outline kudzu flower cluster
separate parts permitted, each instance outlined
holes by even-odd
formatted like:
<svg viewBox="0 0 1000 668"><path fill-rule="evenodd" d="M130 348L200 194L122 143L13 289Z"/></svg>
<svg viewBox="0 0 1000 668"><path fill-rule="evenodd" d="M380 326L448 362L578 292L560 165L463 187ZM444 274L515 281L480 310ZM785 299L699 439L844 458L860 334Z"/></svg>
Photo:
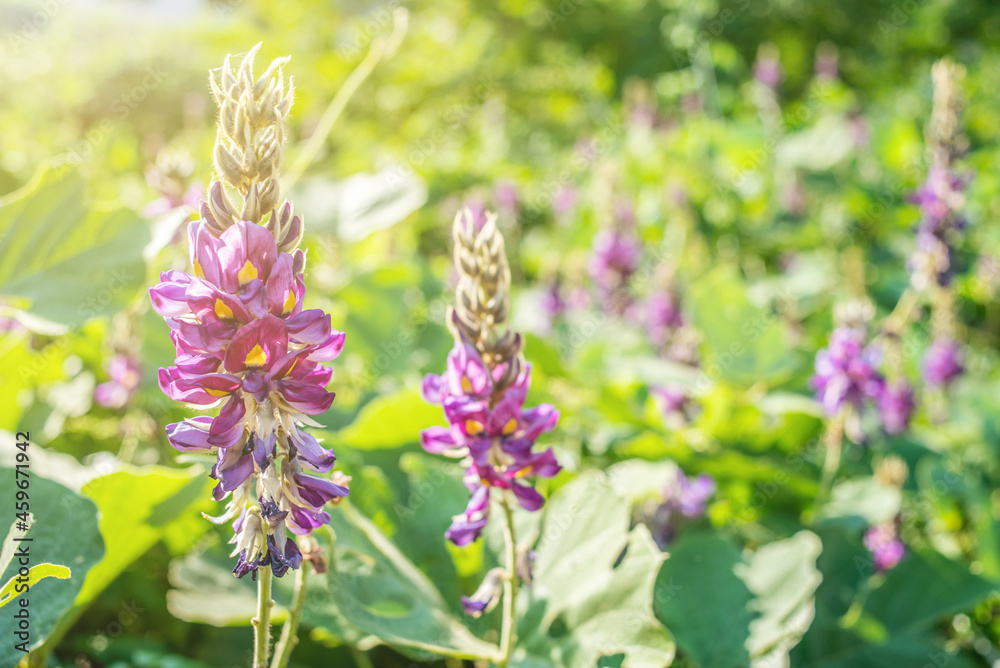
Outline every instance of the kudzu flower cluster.
<svg viewBox="0 0 1000 668"><path fill-rule="evenodd" d="M323 506L349 494L345 477L333 480L317 475L332 471L336 457L301 426L320 426L309 417L327 411L335 395L326 389L333 372L321 364L335 359L343 349L345 334L332 329L330 316L318 309L303 309L305 254L296 247L302 232L302 219L291 214L291 204L277 205L277 168L283 136L283 120L291 104L291 88L285 89L280 67L284 60L275 61L258 80L251 75L257 45L234 73L227 59L218 79L211 80L222 113L215 154L218 173L245 201L237 211L219 180L210 185L208 201L201 204L201 218L188 225L191 272L166 271L151 292L153 307L168 323L176 350L175 365L159 371L159 386L170 398L207 409L218 408L218 415L195 417L166 427L169 442L181 452L216 452L216 463L210 474L218 481L212 496L217 500L229 499L224 514L210 519L217 523L233 522L237 577L269 566L278 577L301 564L302 554L293 537L305 535L330 521ZM264 213L271 213L267 223L261 224Z"/></svg>
<svg viewBox="0 0 1000 668"><path fill-rule="evenodd" d="M944 388L963 372L961 352L955 340L953 296L950 283L954 270L955 246L966 224L962 211L964 206L964 192L970 180L969 175L959 173L955 165L967 146L961 132L962 97L959 88L965 72L962 67L946 59L933 65L934 99L933 110L927 133L932 162L925 182L911 200L920 206L921 219L916 232L915 250L908 263L913 288L929 293L931 302L933 343L924 355L924 379L931 387Z"/></svg>
<svg viewBox="0 0 1000 668"><path fill-rule="evenodd" d="M510 273L495 215L488 214L481 218L466 207L457 216L453 228L455 265L459 275L455 307L448 311L448 325L455 337L455 345L449 355L445 374L425 376L422 393L427 401L442 405L449 425L424 429L420 438L426 451L462 459L466 468L464 481L472 496L465 512L455 517L445 536L458 546L467 545L477 539L489 521L490 501L493 490L511 493L525 510L536 511L545 503L541 494L525 481L531 476L552 477L561 470L551 448L536 453L533 448L540 435L553 429L560 414L549 403L526 409L524 405L531 378L531 366L523 361L521 336L509 330L500 331L508 317Z"/></svg>

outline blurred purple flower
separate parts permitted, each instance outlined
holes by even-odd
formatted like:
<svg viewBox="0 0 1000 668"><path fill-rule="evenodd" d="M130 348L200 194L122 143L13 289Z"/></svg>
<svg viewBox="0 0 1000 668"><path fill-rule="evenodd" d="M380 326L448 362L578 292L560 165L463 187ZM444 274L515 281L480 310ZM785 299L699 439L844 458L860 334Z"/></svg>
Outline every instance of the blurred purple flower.
<svg viewBox="0 0 1000 668"><path fill-rule="evenodd" d="M677 294L670 290L662 290L648 296L644 304L644 323L648 340L656 348L661 348L668 342L673 332L684 325L684 320Z"/></svg>
<svg viewBox="0 0 1000 668"><path fill-rule="evenodd" d="M664 489L662 502L657 508L652 519L651 534L661 549L665 549L673 540L681 523L685 520L696 519L705 516L708 501L716 492L716 484L711 475L701 474L695 477L688 477L678 468L674 479L669 482Z"/></svg>
<svg viewBox="0 0 1000 668"><path fill-rule="evenodd" d="M855 327L838 327L831 335L828 347L817 352L815 363L815 374L810 382L817 392L817 398L828 416L834 416L846 403L860 409L865 399L876 400L880 396L884 385L884 379L876 370L878 355L874 349L865 346L863 329Z"/></svg>
<svg viewBox="0 0 1000 668"><path fill-rule="evenodd" d="M574 208L577 198L577 191L572 185L562 185L557 191L553 199L553 207L554 213L558 216L563 216L567 214Z"/></svg>
<svg viewBox="0 0 1000 668"><path fill-rule="evenodd" d="M141 368L139 362L133 356L124 354L116 354L111 358L108 368L110 380L100 384L95 389L95 401L104 408L117 409L124 407L136 392L141 378Z"/></svg>
<svg viewBox="0 0 1000 668"><path fill-rule="evenodd" d="M772 89L776 88L783 81L783 71L779 59L777 48L770 44L763 44L759 49L753 68L754 76L757 81L767 87Z"/></svg>
<svg viewBox="0 0 1000 668"><path fill-rule="evenodd" d="M892 569L899 563L905 554L905 546L898 537L895 521L870 527L864 535L864 545L872 555L875 572L884 572Z"/></svg>
<svg viewBox="0 0 1000 668"><path fill-rule="evenodd" d="M480 586L471 597L462 596L462 606L465 613L473 617L479 617L483 614L490 612L499 602L503 582L506 576L504 569L495 567L488 572Z"/></svg>
<svg viewBox="0 0 1000 668"><path fill-rule="evenodd" d="M964 370L962 353L957 343L951 340L941 339L933 342L926 352L923 361L924 379L932 387L939 388L946 387L962 374Z"/></svg>
<svg viewBox="0 0 1000 668"><path fill-rule="evenodd" d="M517 186L511 181L505 180L501 180L496 183L494 191L498 209L504 214L512 216L516 216L519 206L519 198Z"/></svg>
<svg viewBox="0 0 1000 668"><path fill-rule="evenodd" d="M881 393L877 398L877 406L881 422L886 432L894 435L902 433L908 428L910 419L915 408L914 392L912 387L904 380L886 383Z"/></svg>
<svg viewBox="0 0 1000 668"><path fill-rule="evenodd" d="M632 235L618 230L605 230L596 235L590 262L590 274L604 296L625 288L629 279L638 268L641 255L641 246L638 239Z"/></svg>

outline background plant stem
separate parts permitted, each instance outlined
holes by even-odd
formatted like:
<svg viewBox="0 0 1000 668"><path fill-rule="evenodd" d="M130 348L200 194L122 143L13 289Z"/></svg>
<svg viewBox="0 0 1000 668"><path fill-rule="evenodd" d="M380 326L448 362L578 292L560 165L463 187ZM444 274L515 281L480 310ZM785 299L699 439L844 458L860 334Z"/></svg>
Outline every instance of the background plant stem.
<svg viewBox="0 0 1000 668"><path fill-rule="evenodd" d="M275 647L274 658L271 668L285 668L288 664L292 652L298 641L297 631L301 620L302 611L306 597L306 585L309 571L311 567L310 562L304 560L297 571L294 585L292 602L289 612L289 617L284 623L280 639Z"/></svg>

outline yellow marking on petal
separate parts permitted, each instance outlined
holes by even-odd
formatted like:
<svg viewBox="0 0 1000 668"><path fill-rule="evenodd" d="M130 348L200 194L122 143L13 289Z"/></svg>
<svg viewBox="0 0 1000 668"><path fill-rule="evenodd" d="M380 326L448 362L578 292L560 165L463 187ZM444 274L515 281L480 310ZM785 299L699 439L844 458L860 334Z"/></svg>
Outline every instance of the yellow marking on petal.
<svg viewBox="0 0 1000 668"><path fill-rule="evenodd" d="M193 269L196 277L203 279L205 278L204 272L199 262L195 259L193 263Z"/></svg>
<svg viewBox="0 0 1000 668"><path fill-rule="evenodd" d="M486 485L484 486L490 487L492 486L489 480L486 479L481 477L480 480L481 484Z"/></svg>
<svg viewBox="0 0 1000 668"><path fill-rule="evenodd" d="M467 376L463 375L461 379L461 387L464 392L468 393L472 392L472 384Z"/></svg>
<svg viewBox="0 0 1000 668"><path fill-rule="evenodd" d="M483 432L484 430L483 424L475 420L467 420L465 424L466 430L470 435L477 435Z"/></svg>
<svg viewBox="0 0 1000 668"><path fill-rule="evenodd" d="M220 319L227 320L235 320L233 312L220 298L217 298L214 307L214 312Z"/></svg>
<svg viewBox="0 0 1000 668"><path fill-rule="evenodd" d="M513 433L517 428L517 421L515 418L511 418L504 426L502 430L502 435L509 435Z"/></svg>
<svg viewBox="0 0 1000 668"><path fill-rule="evenodd" d="M515 473L514 477L519 478L527 476L531 471L531 467L527 467L520 470Z"/></svg>
<svg viewBox="0 0 1000 668"><path fill-rule="evenodd" d="M248 367L262 367L267 361L267 355L261 347L260 344L256 344L247 355L245 359L245 365Z"/></svg>
<svg viewBox="0 0 1000 668"><path fill-rule="evenodd" d="M227 391L210 388L205 388L205 391L212 396L219 397L228 396L230 393Z"/></svg>
<svg viewBox="0 0 1000 668"><path fill-rule="evenodd" d="M290 290L288 296L283 305L282 314L284 315L290 313L294 308L296 304L296 299L294 289Z"/></svg>
<svg viewBox="0 0 1000 668"><path fill-rule="evenodd" d="M251 261L247 260L243 267L239 270L238 275L240 286L244 286L252 280L258 278L258 271Z"/></svg>

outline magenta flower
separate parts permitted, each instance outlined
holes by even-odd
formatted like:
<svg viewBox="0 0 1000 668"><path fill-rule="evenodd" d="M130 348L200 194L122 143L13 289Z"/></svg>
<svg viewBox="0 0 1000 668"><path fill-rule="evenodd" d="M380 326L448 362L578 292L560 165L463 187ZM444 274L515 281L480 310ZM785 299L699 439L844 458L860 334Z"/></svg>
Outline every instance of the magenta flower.
<svg viewBox="0 0 1000 668"><path fill-rule="evenodd" d="M109 381L99 384L95 389L95 401L102 407L113 409L120 409L128 403L137 390L141 377L141 368L137 359L130 355L124 354L115 354L108 365Z"/></svg>
<svg viewBox="0 0 1000 668"><path fill-rule="evenodd" d="M628 281L638 268L641 255L641 245L636 237L618 230L606 230L596 235L590 262L590 274L604 296L626 287Z"/></svg>
<svg viewBox="0 0 1000 668"><path fill-rule="evenodd" d="M320 364L335 359L343 349L345 335L331 328L330 316L319 310L302 310L304 253L278 253L274 238L267 229L244 220L230 227L217 239L202 220L188 226L194 275L176 271L163 272L160 284L151 289L152 306L168 323L177 353L174 367L159 370L159 386L169 398L206 408L219 407L218 415L196 417L167 427L168 441L181 452L216 452L216 461L211 474L218 482L212 494L217 501L231 496L225 513L213 522L232 521L238 562L234 572L241 577L269 564L278 577L300 564L303 555L286 531L303 536L329 521L323 506L350 493L346 487L309 474L330 472L336 456L298 425L329 409L335 394L326 390L332 371ZM254 479L258 480L257 494L250 493ZM274 462L281 457L280 473ZM249 503L256 496L259 506Z"/></svg>
<svg viewBox="0 0 1000 668"><path fill-rule="evenodd" d="M928 385L937 388L947 387L964 372L962 354L957 343L951 340L942 339L933 342L925 353L923 362L924 378Z"/></svg>
<svg viewBox="0 0 1000 668"><path fill-rule="evenodd" d="M879 416L885 431L889 434L900 434L908 428L911 417L915 408L914 392L912 387L905 381L887 382L876 400Z"/></svg>
<svg viewBox="0 0 1000 668"><path fill-rule="evenodd" d="M474 346L458 342L449 355L446 373L441 376L429 375L424 378L423 393L426 400L443 406L449 427L432 427L421 432L421 444L428 452L464 459L466 467L465 484L473 495L465 513L456 517L446 536L457 545L465 545L477 539L488 520L490 491L494 488L511 491L524 509L531 511L540 509L545 500L534 488L523 481L529 476L552 477L561 470L551 448L540 452L533 452L533 446L540 435L553 429L560 415L549 403L525 410L523 405L530 382L531 365L525 365L516 381L498 397L494 397L494 382L502 376L505 367L501 365L491 371Z"/></svg>
<svg viewBox="0 0 1000 668"><path fill-rule="evenodd" d="M654 347L659 349L666 345L674 331L685 325L678 297L674 292L665 290L654 293L647 297L644 306L644 323L648 340Z"/></svg>
<svg viewBox="0 0 1000 668"><path fill-rule="evenodd" d="M817 398L827 415L833 416L846 404L860 409L865 400L876 400L881 395L885 380L877 370L878 354L874 349L865 346L863 329L839 326L831 335L828 347L817 352L815 363L815 373L811 382L817 393Z"/></svg>
<svg viewBox="0 0 1000 668"><path fill-rule="evenodd" d="M871 552L875 572L884 572L892 569L900 562L905 554L905 546L898 537L896 523L892 521L887 523L870 527L864 535L864 545Z"/></svg>

